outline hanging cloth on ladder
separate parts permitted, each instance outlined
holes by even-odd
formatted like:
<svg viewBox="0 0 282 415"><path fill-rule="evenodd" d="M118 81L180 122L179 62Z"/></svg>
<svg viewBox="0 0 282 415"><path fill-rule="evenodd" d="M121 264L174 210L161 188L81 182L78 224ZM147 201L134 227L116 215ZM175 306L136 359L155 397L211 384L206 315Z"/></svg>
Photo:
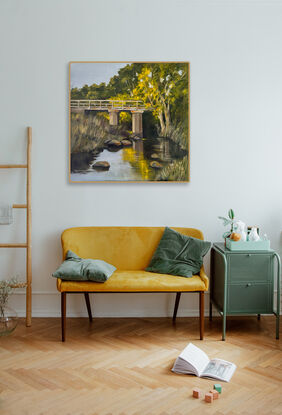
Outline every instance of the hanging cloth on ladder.
<svg viewBox="0 0 282 415"><path fill-rule="evenodd" d="M12 205L2 204L1 202L0 207L0 225L9 225L13 223L13 207Z"/></svg>

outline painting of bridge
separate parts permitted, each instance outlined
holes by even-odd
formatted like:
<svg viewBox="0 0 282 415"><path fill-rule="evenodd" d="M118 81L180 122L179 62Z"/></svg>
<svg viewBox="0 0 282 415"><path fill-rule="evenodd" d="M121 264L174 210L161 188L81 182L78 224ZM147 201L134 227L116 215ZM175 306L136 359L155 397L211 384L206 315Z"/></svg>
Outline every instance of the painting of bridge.
<svg viewBox="0 0 282 415"><path fill-rule="evenodd" d="M71 100L71 110L73 113L78 112L82 112L88 115L90 111L104 111L108 112L109 116L109 125L113 127L117 126L119 123L119 114L122 110L124 112L126 111L132 114L132 133L141 137L143 133L143 128L142 115L145 110L150 110L150 108L146 108L145 104L141 101L131 100L124 101L122 100Z"/></svg>
<svg viewBox="0 0 282 415"><path fill-rule="evenodd" d="M172 181L181 182L189 180L189 63L185 62L148 62L70 62L69 118L70 136L70 157L69 170L70 182L113 182L128 181L141 182Z"/></svg>

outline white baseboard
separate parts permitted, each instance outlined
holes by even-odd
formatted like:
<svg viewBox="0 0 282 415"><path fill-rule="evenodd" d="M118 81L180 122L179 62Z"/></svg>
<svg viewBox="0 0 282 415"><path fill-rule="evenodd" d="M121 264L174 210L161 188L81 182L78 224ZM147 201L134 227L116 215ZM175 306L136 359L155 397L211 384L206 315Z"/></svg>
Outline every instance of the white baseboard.
<svg viewBox="0 0 282 415"><path fill-rule="evenodd" d="M129 313L121 313L117 314L109 313L93 313L93 318L152 318L165 317L172 318L173 310L166 315L162 314L158 312L154 313L154 312L147 313L142 311L142 312L127 314ZM42 310L38 311L32 311L32 317L37 318L35 317L50 318L61 317L61 314L58 312L51 312L48 310ZM198 317L200 313L195 310L186 310L188 311L178 312L176 317ZM67 317L80 318L88 318L87 312L75 312L69 311L71 312L67 312ZM18 317L25 317L25 310L17 310ZM208 310L205 310L205 315L208 316Z"/></svg>
<svg viewBox="0 0 282 415"><path fill-rule="evenodd" d="M90 294L92 312L95 317L107 317L111 318L134 317L172 317L175 298L175 293L157 293L149 294L141 293L137 294L133 293L120 293L112 294ZM44 292L38 291L32 293L32 313L33 317L60 317L61 313L60 308L60 292ZM185 316L198 316L198 293L186 293L181 296L178 313L178 317ZM72 294L67 296L67 317L88 317L83 295ZM20 317L25 317L25 292L15 292L11 298L10 304L17 312ZM208 314L208 301L206 301L206 311Z"/></svg>
<svg viewBox="0 0 282 415"><path fill-rule="evenodd" d="M90 298L93 315L97 318L104 318L149 317L172 317L173 313L175 297L175 293L157 293L147 294L143 293L137 294L129 293L109 294L91 294ZM51 291L38 291L32 293L32 313L33 317L60 317L61 313L60 306L60 293ZM197 293L186 293L181 296L178 313L178 317L195 317L199 315L198 297ZM83 295L74 295L67 295L67 317L88 317ZM20 317L25 317L25 291L17 292L12 295L9 303L17 312ZM208 316L209 298L209 292L205 292L205 315ZM217 313L215 310L215 317Z"/></svg>

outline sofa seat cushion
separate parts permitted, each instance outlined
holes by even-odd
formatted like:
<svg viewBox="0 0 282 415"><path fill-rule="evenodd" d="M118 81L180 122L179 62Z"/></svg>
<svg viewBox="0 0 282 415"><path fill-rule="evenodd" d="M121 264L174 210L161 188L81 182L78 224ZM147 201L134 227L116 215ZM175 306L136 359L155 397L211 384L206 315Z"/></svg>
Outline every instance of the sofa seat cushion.
<svg viewBox="0 0 282 415"><path fill-rule="evenodd" d="M88 281L64 281L60 279L57 280L57 287L60 292L132 292L177 292L206 291L208 288L208 280L202 269L199 275L195 275L190 278L148 272L141 270L140 271L132 270L128 271L124 270L116 270L112 275L110 279L103 283L92 282Z"/></svg>

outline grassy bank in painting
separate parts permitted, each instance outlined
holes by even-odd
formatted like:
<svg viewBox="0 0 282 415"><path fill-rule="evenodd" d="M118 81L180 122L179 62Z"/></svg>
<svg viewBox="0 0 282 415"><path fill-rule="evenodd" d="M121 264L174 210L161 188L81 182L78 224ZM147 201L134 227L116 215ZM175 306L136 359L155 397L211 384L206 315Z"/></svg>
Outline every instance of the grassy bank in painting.
<svg viewBox="0 0 282 415"><path fill-rule="evenodd" d="M160 173L156 176L156 180L161 181L173 181L186 180L184 179L188 177L188 161L187 156L180 160L175 160L166 167L163 168Z"/></svg>
<svg viewBox="0 0 282 415"><path fill-rule="evenodd" d="M143 125L144 159L150 168L154 169L153 180L168 181L184 181L188 179L189 172L188 159L188 133L189 129L188 108L188 63L132 63L124 66L112 77L108 83L85 85L81 88L71 88L71 100L136 100L144 102ZM107 112L92 111L76 113L71 113L71 155L77 157L79 153L90 153L95 156L106 148L109 141L116 140L120 142L125 139L130 140L133 149L136 138L132 133L132 114L125 112L119 112L119 125L113 129L109 124L109 117ZM148 149L155 145L162 146L162 142L170 147L169 156L167 151L164 158L162 151L158 154ZM133 163L132 157L126 162ZM150 145L146 141L150 141Z"/></svg>
<svg viewBox="0 0 282 415"><path fill-rule="evenodd" d="M108 118L102 113L93 114L87 115L83 113L71 113L71 153L86 152L97 152L102 150L106 140L118 139L121 140L129 136L130 132L126 128L126 124L121 124L113 129L115 130L110 129Z"/></svg>

